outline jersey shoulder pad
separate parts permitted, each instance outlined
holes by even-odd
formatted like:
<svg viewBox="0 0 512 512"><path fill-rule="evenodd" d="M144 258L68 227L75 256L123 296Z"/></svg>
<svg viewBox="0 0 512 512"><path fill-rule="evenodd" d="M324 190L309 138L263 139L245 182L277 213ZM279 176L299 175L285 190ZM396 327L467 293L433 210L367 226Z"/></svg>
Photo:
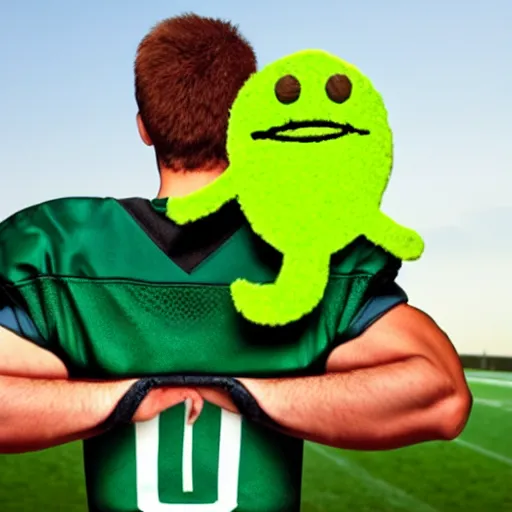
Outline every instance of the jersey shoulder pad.
<svg viewBox="0 0 512 512"><path fill-rule="evenodd" d="M364 237L360 237L351 244L341 251L332 256L332 274L339 275L369 274L372 275L379 274L383 271L388 271L396 276L401 266L401 261L387 251L371 242Z"/></svg>
<svg viewBox="0 0 512 512"><path fill-rule="evenodd" d="M55 264L59 259L59 255L86 238L90 238L104 225L115 200L108 198L85 198L66 198L53 200L29 207L16 213L0 223L0 281L13 284L38 275L53 275Z"/></svg>

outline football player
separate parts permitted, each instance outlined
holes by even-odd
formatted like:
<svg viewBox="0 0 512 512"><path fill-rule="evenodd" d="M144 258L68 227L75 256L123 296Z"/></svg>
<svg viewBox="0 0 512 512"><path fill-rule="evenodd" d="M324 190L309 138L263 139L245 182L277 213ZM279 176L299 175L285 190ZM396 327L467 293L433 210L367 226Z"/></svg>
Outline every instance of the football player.
<svg viewBox="0 0 512 512"><path fill-rule="evenodd" d="M448 338L428 316L407 304L406 294L394 283L401 262L362 238L333 258L330 283L321 305L304 319L283 327L270 328L249 323L234 311L228 285L240 276L258 282L272 282L280 267L280 255L255 236L235 203L205 219L180 228L165 216L166 198L185 195L215 180L227 168L226 131L229 109L239 89L257 67L253 50L230 23L188 14L159 23L140 43L135 63L137 124L143 142L155 148L161 187L155 199L67 198L41 204L17 213L0 224L0 415L0 452L16 453L40 449L83 438L89 509L94 512L295 512L299 511L303 439L342 448L389 449L433 439L451 439L459 434L468 417L471 401L459 359Z"/></svg>

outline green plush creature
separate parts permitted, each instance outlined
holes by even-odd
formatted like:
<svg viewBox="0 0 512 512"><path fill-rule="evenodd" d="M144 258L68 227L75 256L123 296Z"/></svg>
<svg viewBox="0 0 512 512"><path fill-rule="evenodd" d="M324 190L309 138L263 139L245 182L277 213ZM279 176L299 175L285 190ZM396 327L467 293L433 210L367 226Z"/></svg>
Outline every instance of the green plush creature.
<svg viewBox="0 0 512 512"><path fill-rule="evenodd" d="M283 325L299 319L313 310L321 301L328 282L331 255L341 250L362 235L402 260L415 260L423 253L424 243L417 233L396 223L379 209L392 167L392 134L383 100L370 81L357 68L333 55L319 50L306 50L278 60L251 76L239 93L231 109L227 146L230 164L226 171L210 185L185 197L169 199L167 215L178 224L195 221L216 211L229 201L236 199L255 233L283 254L283 265L274 284L258 284L239 279L230 286L236 309L247 319L258 324Z"/></svg>

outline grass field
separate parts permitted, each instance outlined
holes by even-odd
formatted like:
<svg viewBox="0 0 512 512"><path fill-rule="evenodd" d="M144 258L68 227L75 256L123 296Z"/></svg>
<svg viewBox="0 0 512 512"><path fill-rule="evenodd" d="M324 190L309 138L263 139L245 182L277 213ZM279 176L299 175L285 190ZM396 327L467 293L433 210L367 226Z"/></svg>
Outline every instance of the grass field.
<svg viewBox="0 0 512 512"><path fill-rule="evenodd" d="M307 444L304 473L303 512L381 512L400 511L423 512L512 512L512 374L468 371L467 375L474 397L474 407L468 426L460 438L452 442L434 442L389 452L371 453L342 451L311 444ZM34 454L0 457L0 512L31 512L48 511L85 512L85 495L83 487L80 445L74 444ZM56 503L55 496L61 497Z"/></svg>

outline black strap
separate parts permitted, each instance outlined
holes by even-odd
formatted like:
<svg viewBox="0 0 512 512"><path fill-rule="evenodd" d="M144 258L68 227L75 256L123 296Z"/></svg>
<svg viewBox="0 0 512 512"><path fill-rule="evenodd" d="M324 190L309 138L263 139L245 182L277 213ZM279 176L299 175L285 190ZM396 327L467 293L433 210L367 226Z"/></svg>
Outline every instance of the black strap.
<svg viewBox="0 0 512 512"><path fill-rule="evenodd" d="M172 375L168 376L158 376L143 378L134 383L121 399L112 413L102 426L105 431L119 426L130 424L136 411L143 400L152 389L162 387L218 387L229 393L233 402L242 415L250 420L271 428L279 428L278 424L264 412L255 399L249 392L246 387L234 378L229 377L205 376L189 376Z"/></svg>

